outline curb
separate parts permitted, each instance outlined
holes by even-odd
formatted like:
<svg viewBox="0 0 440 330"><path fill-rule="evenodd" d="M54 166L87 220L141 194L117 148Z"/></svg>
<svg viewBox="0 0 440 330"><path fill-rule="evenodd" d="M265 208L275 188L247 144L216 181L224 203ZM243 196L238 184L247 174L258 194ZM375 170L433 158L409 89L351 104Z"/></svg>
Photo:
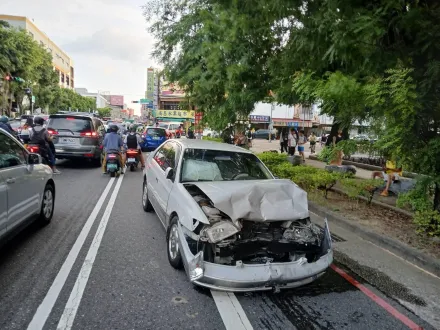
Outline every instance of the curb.
<svg viewBox="0 0 440 330"><path fill-rule="evenodd" d="M332 222L347 230L356 234L364 239L392 252L401 258L418 266L419 267L440 277L440 261L424 253L401 242L369 230L360 225L354 223L337 214L310 201L309 202L309 210L323 218L327 218L329 222Z"/></svg>

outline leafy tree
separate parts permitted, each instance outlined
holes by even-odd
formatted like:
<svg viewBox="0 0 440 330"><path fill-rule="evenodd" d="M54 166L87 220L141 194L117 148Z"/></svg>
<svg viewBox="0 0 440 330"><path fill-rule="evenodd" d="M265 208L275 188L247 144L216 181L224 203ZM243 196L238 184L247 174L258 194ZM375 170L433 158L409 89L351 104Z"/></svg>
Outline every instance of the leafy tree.
<svg viewBox="0 0 440 330"><path fill-rule="evenodd" d="M433 190L433 209L440 212L440 73L440 3L432 0L378 0L374 1L302 0L250 0L245 2L236 0L164 0L150 0L144 8L146 17L157 40L154 55L164 66L166 75L183 86L194 104L203 112L213 128L224 127L227 122L231 122L240 114L246 115L253 109L254 103L266 99L268 90L276 91L277 102L287 104L319 102L323 112L335 117L334 133L339 127L347 127L355 120L364 120L374 123L379 137L378 145L390 155L400 157L406 168L430 176L429 184ZM438 217L430 216L434 224L438 224Z"/></svg>
<svg viewBox="0 0 440 330"><path fill-rule="evenodd" d="M82 96L70 89L64 88L59 88L55 90L54 99L50 107L50 112L55 113L58 111L63 110L65 111L70 110L85 111L92 111L96 109L95 99L87 97Z"/></svg>
<svg viewBox="0 0 440 330"><path fill-rule="evenodd" d="M25 30L19 30L12 28L7 24L0 22L0 73L3 77L9 74L22 78L26 82L4 81L1 107L10 110L10 104L7 104L11 92L18 104L21 105L24 97L24 88L31 88L37 100L36 107L47 107L50 102L54 90L57 86L58 81L56 75L53 70L51 55L28 35Z"/></svg>
<svg viewBox="0 0 440 330"><path fill-rule="evenodd" d="M101 117L110 117L111 115L112 108L108 107L103 107L105 108L99 108L97 109L98 113Z"/></svg>

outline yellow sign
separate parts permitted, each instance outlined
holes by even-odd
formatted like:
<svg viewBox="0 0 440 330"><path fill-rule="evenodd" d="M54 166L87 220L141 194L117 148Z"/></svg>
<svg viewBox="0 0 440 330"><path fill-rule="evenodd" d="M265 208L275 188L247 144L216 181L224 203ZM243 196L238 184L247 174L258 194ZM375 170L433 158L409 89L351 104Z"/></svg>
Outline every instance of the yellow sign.
<svg viewBox="0 0 440 330"><path fill-rule="evenodd" d="M193 119L195 118L195 111L191 110L157 110L156 117L172 118Z"/></svg>

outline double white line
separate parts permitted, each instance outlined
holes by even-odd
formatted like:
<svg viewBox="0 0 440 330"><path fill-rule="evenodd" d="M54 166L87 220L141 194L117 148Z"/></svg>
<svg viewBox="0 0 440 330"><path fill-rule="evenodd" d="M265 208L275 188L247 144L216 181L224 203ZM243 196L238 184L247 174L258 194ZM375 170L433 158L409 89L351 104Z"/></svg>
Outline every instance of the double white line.
<svg viewBox="0 0 440 330"><path fill-rule="evenodd" d="M110 191L115 179L111 178L95 207L90 215L51 286L45 297L34 315L27 329L30 330L42 330L55 304L76 260L99 213ZM57 329L71 329L87 283L90 274L109 219L124 177L122 175L118 180L99 224L98 228L71 293L59 322Z"/></svg>

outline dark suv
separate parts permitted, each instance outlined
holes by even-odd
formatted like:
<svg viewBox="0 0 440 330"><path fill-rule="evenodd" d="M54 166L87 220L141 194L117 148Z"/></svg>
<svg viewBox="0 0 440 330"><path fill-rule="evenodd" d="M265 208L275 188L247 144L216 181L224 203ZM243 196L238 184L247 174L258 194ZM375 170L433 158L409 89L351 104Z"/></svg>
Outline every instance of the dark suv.
<svg viewBox="0 0 440 330"><path fill-rule="evenodd" d="M53 135L53 141L55 146L57 159L89 159L94 161L97 165L101 163L102 144L105 133L105 128L101 120L88 114L74 113L68 113L66 114L58 114L50 115L47 125L48 132Z"/></svg>

